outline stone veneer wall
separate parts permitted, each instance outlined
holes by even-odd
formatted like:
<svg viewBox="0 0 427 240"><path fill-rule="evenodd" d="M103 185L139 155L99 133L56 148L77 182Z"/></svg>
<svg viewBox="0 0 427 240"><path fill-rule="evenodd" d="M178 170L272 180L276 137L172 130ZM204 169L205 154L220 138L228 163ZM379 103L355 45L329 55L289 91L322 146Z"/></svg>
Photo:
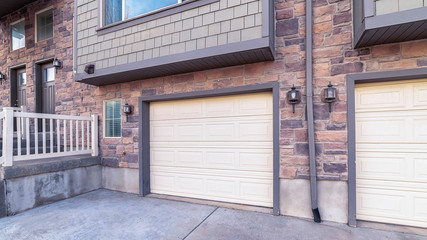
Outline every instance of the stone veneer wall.
<svg viewBox="0 0 427 240"><path fill-rule="evenodd" d="M95 63L97 69L101 69L159 57L197 50L226 44L254 39L262 37L261 27L262 23L262 0L223 0L140 24L125 29L119 30L103 35L97 35L99 9L98 8L98 0L76 0L78 5L77 12L77 29L78 63L77 72L82 73L86 64Z"/></svg>
<svg viewBox="0 0 427 240"><path fill-rule="evenodd" d="M284 179L308 179L308 162L305 114L305 100L296 106L296 113L292 115L292 107L285 102L285 95L292 85L298 86L304 95L305 75L305 0L276 0L276 46L277 56L275 61L203 71L100 87L90 87L84 84L73 83L71 71L72 63L67 60L65 67L57 73L64 79L64 83L58 83L58 102L57 111L73 115L95 113L102 114L103 100L119 99L135 106L135 113L129 117L129 123L122 117L123 127L122 138L114 139L102 138L102 127L100 127L100 153L105 166L115 167L138 168L138 97L152 95L195 91L272 82L279 82L281 87L280 96L280 144L281 164L280 177ZM346 96L345 79L348 74L354 73L383 71L423 67L427 67L427 40L416 41L394 44L383 45L353 50L352 45L352 17L351 0L315 0L314 5L314 68L315 120L319 178L333 180L347 180L347 141ZM321 102L320 98L321 90L326 87L330 80L338 88L339 100L333 104L333 112L329 114L327 104ZM2 103L8 103L8 84L0 86ZM39 54L44 54L44 50L34 51L34 56L22 53L20 61L25 62L27 58L35 58ZM3 58L0 62L0 72L10 66ZM10 53L1 48L1 58ZM71 57L72 49L67 49L67 56ZM127 153L126 157L122 155L123 151ZM100 115L100 123L104 119ZM61 42L65 45L72 43ZM2 20L1 26L5 26Z"/></svg>
<svg viewBox="0 0 427 240"><path fill-rule="evenodd" d="M73 19L74 5L73 0L38 0L0 19L0 71L5 74L7 79L0 87L0 106L10 106L10 83L9 68L17 66L22 64L26 64L27 83L27 102L29 111L35 112L35 70L36 62L42 60L57 57L63 64L63 68L58 70L55 83L57 90L56 98L57 102L56 112L61 113L75 115L90 115L93 99L90 95L92 87L88 85L73 82ZM53 6L54 22L54 38L35 43L35 13ZM10 24L21 19L25 19L25 37L26 47L11 52L11 28Z"/></svg>
<svg viewBox="0 0 427 240"><path fill-rule="evenodd" d="M427 67L427 40L375 46L370 48L352 49L352 0L315 0L314 5L314 88L316 147L319 179L347 181L347 133L346 90L345 86L346 76L351 73L372 72L423 67ZM281 164L280 177L284 179L308 179L309 173L307 130L305 118L305 99L296 106L296 113L292 114L292 107L285 102L285 95L292 85L298 86L305 97L305 0L276 0L276 61L217 69L106 86L98 89L98 105L104 99L120 98L138 107L138 97L143 96L195 91L255 84L276 81L280 83L280 146ZM137 108L135 114L128 123L123 123L123 139L101 139L101 151L104 158L104 165L137 168L138 138ZM338 88L339 100L333 104L333 112L329 113L327 104L321 102L321 90L327 87L330 80ZM124 157L120 155L124 151L130 153Z"/></svg>

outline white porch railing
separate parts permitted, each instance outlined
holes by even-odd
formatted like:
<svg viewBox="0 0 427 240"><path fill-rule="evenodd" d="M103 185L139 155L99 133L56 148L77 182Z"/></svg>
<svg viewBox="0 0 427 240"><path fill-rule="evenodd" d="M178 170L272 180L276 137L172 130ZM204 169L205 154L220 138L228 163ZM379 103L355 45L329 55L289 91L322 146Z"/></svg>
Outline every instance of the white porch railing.
<svg viewBox="0 0 427 240"><path fill-rule="evenodd" d="M3 133L2 144L2 155L0 158L0 162L4 166L13 166L14 161L20 161L38 159L84 154L91 154L94 156L98 156L98 115L93 115L90 117L33 113L17 111L13 108L7 108L6 106L0 114L0 129Z"/></svg>
<svg viewBox="0 0 427 240"><path fill-rule="evenodd" d="M12 109L15 112L25 112L27 111L27 107L26 106L16 107L8 107L0 106L0 111L3 111L3 109L8 108ZM2 138L3 134L2 127L3 121L0 121L0 138ZM25 132L26 131L25 126L26 125L22 125L24 126L23 132ZM23 124L23 123L24 122L20 123ZM1 165L1 161L0 163ZM25 135L24 136L25 138Z"/></svg>

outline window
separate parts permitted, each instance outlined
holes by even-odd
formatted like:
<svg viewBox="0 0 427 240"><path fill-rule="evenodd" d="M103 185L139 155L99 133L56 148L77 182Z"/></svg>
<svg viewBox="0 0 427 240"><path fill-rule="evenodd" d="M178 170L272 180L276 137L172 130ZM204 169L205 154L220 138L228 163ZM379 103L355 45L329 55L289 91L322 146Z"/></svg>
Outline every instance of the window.
<svg viewBox="0 0 427 240"><path fill-rule="evenodd" d="M18 86L25 86L26 84L26 74L25 69L21 71L18 71Z"/></svg>
<svg viewBox="0 0 427 240"><path fill-rule="evenodd" d="M116 22L125 20L141 15L160 9L166 7L176 4L184 2L186 0L143 0L145 1L137 0L104 0L105 7L104 8L104 25L108 25Z"/></svg>
<svg viewBox="0 0 427 240"><path fill-rule="evenodd" d="M104 136L107 137L121 137L121 101L107 101L105 102L104 103L104 114L105 118L104 127Z"/></svg>
<svg viewBox="0 0 427 240"><path fill-rule="evenodd" d="M55 68L53 67L48 67L43 69L44 73L43 74L43 81L46 82L50 82L55 80Z"/></svg>
<svg viewBox="0 0 427 240"><path fill-rule="evenodd" d="M53 37L53 10L51 9L44 12L37 14L36 18L37 24L37 28L36 32L37 38L37 42L45 40Z"/></svg>
<svg viewBox="0 0 427 240"><path fill-rule="evenodd" d="M25 21L21 21L17 23L12 25L11 29L12 35L12 50L16 50L25 47Z"/></svg>
<svg viewBox="0 0 427 240"><path fill-rule="evenodd" d="M427 6L427 1L421 0L377 0L376 2L375 0L376 8L376 15L381 15L396 12L408 10L417 8L421 8Z"/></svg>

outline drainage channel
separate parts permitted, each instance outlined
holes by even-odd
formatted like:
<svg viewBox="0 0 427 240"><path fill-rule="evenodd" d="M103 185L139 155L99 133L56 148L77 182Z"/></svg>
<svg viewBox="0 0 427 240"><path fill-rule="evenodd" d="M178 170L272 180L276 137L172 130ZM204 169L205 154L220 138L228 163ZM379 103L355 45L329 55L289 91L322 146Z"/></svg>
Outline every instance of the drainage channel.
<svg viewBox="0 0 427 240"><path fill-rule="evenodd" d="M197 225L181 240L184 240L190 235L202 224L219 208L220 207L217 207L208 215Z"/></svg>

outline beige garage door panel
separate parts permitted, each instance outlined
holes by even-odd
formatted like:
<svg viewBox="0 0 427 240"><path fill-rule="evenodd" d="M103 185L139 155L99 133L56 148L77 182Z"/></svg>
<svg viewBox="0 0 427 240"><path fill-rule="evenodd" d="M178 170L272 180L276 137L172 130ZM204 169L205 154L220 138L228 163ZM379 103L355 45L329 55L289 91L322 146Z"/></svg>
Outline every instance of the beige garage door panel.
<svg viewBox="0 0 427 240"><path fill-rule="evenodd" d="M356 90L356 135L357 215L357 219L421 227L427 227L427 81L400 82L395 82L379 84L359 85Z"/></svg>
<svg viewBox="0 0 427 240"><path fill-rule="evenodd" d="M242 95L166 102L152 103L150 107L151 188L152 193L165 194L247 204L271 207L273 203L273 163L272 97L271 93L259 93Z"/></svg>

